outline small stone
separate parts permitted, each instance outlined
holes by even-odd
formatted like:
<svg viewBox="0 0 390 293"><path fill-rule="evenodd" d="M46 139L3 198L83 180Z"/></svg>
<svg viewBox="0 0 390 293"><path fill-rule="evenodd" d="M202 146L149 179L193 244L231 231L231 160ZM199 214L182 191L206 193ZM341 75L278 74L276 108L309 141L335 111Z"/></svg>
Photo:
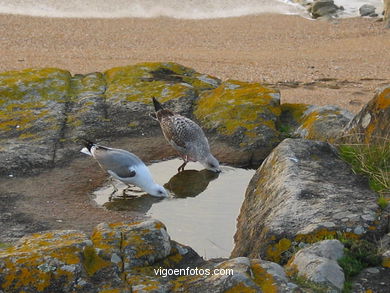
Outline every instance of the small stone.
<svg viewBox="0 0 390 293"><path fill-rule="evenodd" d="M378 268L367 268L366 270L367 272L372 274L376 274L380 272Z"/></svg>
<svg viewBox="0 0 390 293"><path fill-rule="evenodd" d="M365 231L363 227L361 226L357 226L354 230L354 232L355 234L360 235L364 233Z"/></svg>
<svg viewBox="0 0 390 293"><path fill-rule="evenodd" d="M116 253L113 253L111 257L111 262L115 263L116 264L120 263L122 260Z"/></svg>

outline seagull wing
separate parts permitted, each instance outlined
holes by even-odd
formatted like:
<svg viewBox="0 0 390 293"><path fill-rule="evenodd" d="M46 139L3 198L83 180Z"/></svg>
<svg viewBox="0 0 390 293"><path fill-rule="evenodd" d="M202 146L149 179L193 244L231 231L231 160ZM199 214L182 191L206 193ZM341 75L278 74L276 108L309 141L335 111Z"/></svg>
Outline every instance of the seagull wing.
<svg viewBox="0 0 390 293"><path fill-rule="evenodd" d="M106 148L98 148L94 152L94 156L100 165L104 170L114 172L118 177L125 178L134 177L136 174L136 166L145 164L135 155L127 151L118 149Z"/></svg>

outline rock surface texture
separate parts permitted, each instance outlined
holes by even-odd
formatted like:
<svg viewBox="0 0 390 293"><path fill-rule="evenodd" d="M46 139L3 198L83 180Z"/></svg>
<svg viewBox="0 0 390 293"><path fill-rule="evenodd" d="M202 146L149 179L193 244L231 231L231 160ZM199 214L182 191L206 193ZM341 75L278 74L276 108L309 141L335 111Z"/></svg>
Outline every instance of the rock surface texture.
<svg viewBox="0 0 390 293"><path fill-rule="evenodd" d="M331 140L339 136L343 129L350 121L353 117L353 114L336 106L309 106L302 114L299 120L299 126L294 134L299 137L309 139L326 141L327 140Z"/></svg>
<svg viewBox="0 0 390 293"><path fill-rule="evenodd" d="M217 78L196 72L192 69L173 63L141 63L135 65L113 68L103 73L97 72L83 75L77 74L73 76L67 71L53 68L39 69L30 69L0 73L0 160L0 174L11 176L33 172L39 169L54 167L74 157L80 147L79 138L94 140L106 139L112 140L124 137L148 137L162 135L158 125L149 115L152 111L151 97L156 97L166 107L176 112L198 121L205 130L211 143L212 150L220 161L243 166L257 166L281 140L279 119L281 112L279 91L264 87L259 84L229 80L223 83Z"/></svg>
<svg viewBox="0 0 390 293"><path fill-rule="evenodd" d="M203 74L197 73L192 69L173 63L142 63L136 65L114 68L102 73L78 74L73 76L67 71L53 68L41 69L30 69L0 73L0 131L0 175L14 175L20 173L28 173L37 168L52 167L74 156L79 148L78 138L96 139L103 138L114 138L126 136L145 136L159 133L158 124L148 116L152 111L151 98L154 96L174 111L187 115L192 113L193 102L200 92L217 87L220 83L219 79Z"/></svg>
<svg viewBox="0 0 390 293"><path fill-rule="evenodd" d="M202 93L196 103L194 114L196 118L207 131L215 134L215 139L218 143L219 147L216 154L218 158L218 151L223 150L226 156L222 159L229 162L229 157L234 158L243 158L239 160L248 162L247 165L258 165L280 141L280 134L277 128L281 112L280 103L280 92L266 88L257 83L249 83L231 80L228 80L215 89ZM230 153L225 150L230 149Z"/></svg>
<svg viewBox="0 0 390 293"><path fill-rule="evenodd" d="M335 5L333 0L314 0L314 1L311 6L310 5L309 11L312 15L313 18L326 17L331 17L337 14L341 9L342 8Z"/></svg>
<svg viewBox="0 0 390 293"><path fill-rule="evenodd" d="M295 292L297 286L289 281L282 267L276 263L243 257L221 261L204 261L190 248L171 241L164 225L155 219L137 223L117 223L109 224L103 223L97 226L90 240L83 232L67 230L39 233L24 237L14 246L7 249L0 249L0 292L89 292L107 292L237 292Z"/></svg>
<svg viewBox="0 0 390 293"><path fill-rule="evenodd" d="M381 138L389 138L390 120L390 85L377 90L377 92L373 99L367 103L359 113L349 122L344 131L347 140L349 136L360 136L363 140L364 143L368 143L375 142L376 139Z"/></svg>
<svg viewBox="0 0 390 293"><path fill-rule="evenodd" d="M386 219L380 215L380 210L376 202L377 196L368 186L367 180L354 174L351 170L350 166L340 159L335 149L329 143L299 139L286 139L276 147L259 168L249 184L238 220L237 229L235 236L235 247L232 253L234 257L239 256L260 257L271 261L284 263L291 255L291 249L302 243L312 243L341 233L348 238L370 237L373 233L382 234Z"/></svg>
<svg viewBox="0 0 390 293"><path fill-rule="evenodd" d="M303 277L313 282L325 285L325 286L341 291L344 286L345 277L342 269L337 262L343 255L344 245L337 240L324 240L304 248L298 251L289 262L288 266L292 271L296 271L298 275Z"/></svg>

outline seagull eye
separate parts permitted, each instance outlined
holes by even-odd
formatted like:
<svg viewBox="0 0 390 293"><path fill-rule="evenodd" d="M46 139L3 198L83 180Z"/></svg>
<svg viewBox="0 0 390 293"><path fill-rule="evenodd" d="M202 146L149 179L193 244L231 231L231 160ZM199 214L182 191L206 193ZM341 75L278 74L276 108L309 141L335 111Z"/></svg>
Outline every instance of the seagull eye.
<svg viewBox="0 0 390 293"><path fill-rule="evenodd" d="M210 164L209 165L211 168L215 168L215 165L214 164Z"/></svg>

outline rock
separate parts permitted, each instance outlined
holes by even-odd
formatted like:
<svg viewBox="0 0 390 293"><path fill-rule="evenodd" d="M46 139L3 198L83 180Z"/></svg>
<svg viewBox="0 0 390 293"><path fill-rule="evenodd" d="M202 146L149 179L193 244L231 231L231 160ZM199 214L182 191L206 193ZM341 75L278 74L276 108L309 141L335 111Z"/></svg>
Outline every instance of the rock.
<svg viewBox="0 0 390 293"><path fill-rule="evenodd" d="M390 268L377 267L373 268L368 268L359 273L358 276L354 277L352 283L351 292L358 293L374 292L377 293L387 293L390 286L390 277L389 279L390 272Z"/></svg>
<svg viewBox="0 0 390 293"><path fill-rule="evenodd" d="M159 131L158 124L148 116L154 111L151 99L154 96L169 109L186 116L191 116L194 101L200 92L212 89L218 86L220 81L213 77L195 72L194 70L174 63L142 63L136 65L114 68L105 72L105 76L107 83L107 88L105 94L107 105L106 114L108 119L107 124L111 132L116 133L116 135L132 135L141 132L147 135L153 126Z"/></svg>
<svg viewBox="0 0 390 293"><path fill-rule="evenodd" d="M286 134L286 136L293 136L296 131L301 124L301 120L303 116L303 115L309 108L314 106L312 106L307 104L296 104L286 103L281 105L281 108L282 112L280 118L280 124L279 128L281 132Z"/></svg>
<svg viewBox="0 0 390 293"><path fill-rule="evenodd" d="M298 286L290 282L281 266L271 262L243 257L222 261L218 260L204 261L189 247L171 241L163 224L156 220L147 220L139 223L101 223L95 229L90 240L84 233L77 231L53 231L30 235L20 240L16 246L0 250L0 280L1 288L5 292L86 292L90 293L105 292L231 292L295 292Z"/></svg>
<svg viewBox="0 0 390 293"><path fill-rule="evenodd" d="M352 172L351 167L339 158L336 150L329 143L299 139L285 139L271 153L256 172L247 189L244 201L238 218L237 229L235 236L235 247L232 253L233 257L241 256L260 257L271 261L283 263L289 259L292 250L301 243L312 243L330 237L336 237L338 232L347 238L369 238L373 233L382 234L386 219L380 215L376 201L377 195L369 188L366 180ZM361 231L353 231L357 227L361 227Z"/></svg>
<svg viewBox="0 0 390 293"><path fill-rule="evenodd" d="M384 6L384 11L383 11L385 27L388 28L390 28L390 0L383 0Z"/></svg>
<svg viewBox="0 0 390 293"><path fill-rule="evenodd" d="M201 92L215 88L220 84L220 80L208 75L197 73L192 69L173 63L142 63L135 65L110 69L103 74L99 72L72 76L68 71L52 68L5 72L0 74L0 93L3 98L0 102L1 107L0 116L0 175L32 173L35 169L53 167L73 157L80 149L78 138L95 139L132 136L161 135L158 123L148 116L152 111L151 97L155 96L169 108L184 115L191 116L194 101Z"/></svg>
<svg viewBox="0 0 390 293"><path fill-rule="evenodd" d="M273 263L257 259L251 260L245 257L239 257L209 266L210 272L216 272L213 270L232 270L233 273L228 275L214 274L191 277L179 277L174 283L173 292L249 292L293 292L298 286L289 282L282 267Z"/></svg>
<svg viewBox="0 0 390 293"><path fill-rule="evenodd" d="M168 256L171 252L171 243L169 235L167 234L165 226L160 222L156 220L149 220L139 223L129 223L101 224L97 226L92 236L92 240L95 246L101 250L104 258L115 263L126 271L134 267L150 265Z"/></svg>
<svg viewBox="0 0 390 293"><path fill-rule="evenodd" d="M96 264L99 267L95 270L103 270L110 265L97 257L91 242L84 233L78 231L68 230L60 231L55 231L34 234L23 238L14 246L4 251L0 251L0 280L1 288L8 292L70 292L74 291L81 292L90 292L91 286L87 272L83 269L85 264L92 269Z"/></svg>
<svg viewBox="0 0 390 293"><path fill-rule="evenodd" d="M295 254L288 264L289 269L296 272L298 276L304 277L310 281L330 287L340 292L343 288L345 279L342 268L338 265L337 260L343 256L343 252L344 246L337 240L323 240L300 250Z"/></svg>
<svg viewBox="0 0 390 293"><path fill-rule="evenodd" d="M14 174L23 169L27 172L36 167L51 167L57 159L56 151L62 138L63 125L66 119L66 109L69 101L68 92L71 77L68 71L52 68L44 69L30 69L0 73L0 94L2 98L0 102L0 175Z"/></svg>
<svg viewBox="0 0 390 293"><path fill-rule="evenodd" d="M388 268L390 268L390 233L387 233L379 242L379 253L381 254L382 258L382 266Z"/></svg>
<svg viewBox="0 0 390 293"><path fill-rule="evenodd" d="M310 14L311 13L313 18L326 17L331 17L336 15L338 11L342 9L341 8L335 5L333 0L315 0L312 5L309 9Z"/></svg>
<svg viewBox="0 0 390 293"><path fill-rule="evenodd" d="M246 165L258 165L280 141L280 136L277 125L281 113L280 104L280 92L266 88L257 83L249 83L231 80L228 80L215 89L202 93L197 101L194 112L195 117L208 132L215 136L219 146L214 149L214 154L221 160L228 163Z"/></svg>
<svg viewBox="0 0 390 293"><path fill-rule="evenodd" d="M330 106L309 106L303 113L299 120L300 125L295 132L294 135L304 138L309 139L326 141L331 140L338 137L342 132L344 128L350 121L353 117L352 113L337 106Z"/></svg>
<svg viewBox="0 0 390 293"><path fill-rule="evenodd" d="M379 15L375 13L376 7L370 4L364 4L359 8L359 12L361 16L365 16L376 17Z"/></svg>
<svg viewBox="0 0 390 293"><path fill-rule="evenodd" d="M368 144L371 143L375 143L379 138L379 140L390 137L390 85L383 88L378 89L373 99L368 102L363 108L347 125L344 130L344 140L361 141Z"/></svg>

